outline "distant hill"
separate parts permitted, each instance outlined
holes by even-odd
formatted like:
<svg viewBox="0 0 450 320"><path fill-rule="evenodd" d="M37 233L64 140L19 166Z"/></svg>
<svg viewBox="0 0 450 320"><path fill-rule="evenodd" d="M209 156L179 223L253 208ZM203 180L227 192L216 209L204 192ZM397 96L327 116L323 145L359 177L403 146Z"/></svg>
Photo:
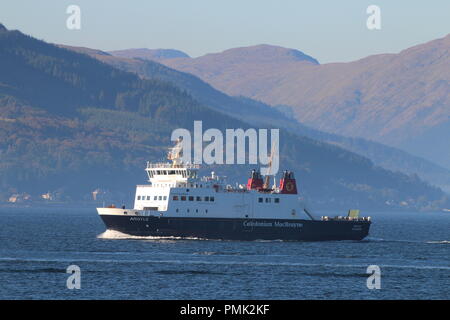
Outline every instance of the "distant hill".
<svg viewBox="0 0 450 320"><path fill-rule="evenodd" d="M450 35L442 38L404 50L397 54L382 54L347 63L330 63L321 65L309 60L288 59L271 53L279 47L260 46L227 50L221 53L209 54L196 58L184 58L160 61L169 67L196 75L216 88L230 95L242 95L273 105L291 105L296 118L303 123L316 129L347 136L365 138L400 148L411 153L431 160L450 169L450 149L448 145L450 134Z"/></svg>
<svg viewBox="0 0 450 320"><path fill-rule="evenodd" d="M132 199L135 184L145 182L144 168L146 160L162 160L173 129L182 127L190 129L194 120L203 120L204 129L248 128L252 126L245 122L205 106L183 90L167 82L157 79L145 80L131 73L124 72L85 55L40 41L16 31L0 31L0 164L0 198L4 200L13 192L27 192L34 196L56 190L72 200L88 197L95 188L109 189L123 195L123 199ZM318 206L339 209L356 206L363 208L439 208L450 205L449 201L440 189L433 187L416 177L392 172L373 165L370 160L338 147L296 135L282 129L280 142L281 168L291 168L296 171L302 194ZM223 172L232 181L245 182L251 166L221 166L217 172Z"/></svg>
<svg viewBox="0 0 450 320"><path fill-rule="evenodd" d="M126 58L139 58L159 61L161 60L179 58L190 58L187 54L181 51L172 49L152 49L140 48L138 49L131 49L111 51L110 54L116 56Z"/></svg>
<svg viewBox="0 0 450 320"><path fill-rule="evenodd" d="M197 100L205 105L245 121L251 124L262 125L269 123L289 130L294 133L321 141L334 144L340 146L369 158L376 164L390 170L403 172L409 174L416 174L430 183L450 190L450 171L422 158L411 155L404 151L378 143L360 138L354 138L323 132L304 125L295 120L292 108L288 106L278 106L274 108L266 104L245 97L231 97L217 90L194 75L174 70L153 61L142 59L128 59L112 56L105 53L98 53L98 50L66 46L66 48L87 54L123 70L133 72L145 78L168 81L187 91Z"/></svg>

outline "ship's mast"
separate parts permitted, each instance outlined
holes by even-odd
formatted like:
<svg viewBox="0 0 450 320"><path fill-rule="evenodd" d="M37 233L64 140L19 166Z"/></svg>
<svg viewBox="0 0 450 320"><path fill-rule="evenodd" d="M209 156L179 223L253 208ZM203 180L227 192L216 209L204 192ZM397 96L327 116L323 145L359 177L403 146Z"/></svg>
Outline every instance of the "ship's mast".
<svg viewBox="0 0 450 320"><path fill-rule="evenodd" d="M272 147L270 156L269 161L269 166L268 173L265 177L265 180L263 186L264 189L268 189L269 188L270 178L272 175L270 174L272 169L272 166L273 156L275 148L275 144L273 143L272 142Z"/></svg>
<svg viewBox="0 0 450 320"><path fill-rule="evenodd" d="M178 166L182 164L182 158L181 160L182 154L182 140L180 139L178 139L174 147L169 148L169 153L168 151L167 159L172 161L172 166L174 167Z"/></svg>

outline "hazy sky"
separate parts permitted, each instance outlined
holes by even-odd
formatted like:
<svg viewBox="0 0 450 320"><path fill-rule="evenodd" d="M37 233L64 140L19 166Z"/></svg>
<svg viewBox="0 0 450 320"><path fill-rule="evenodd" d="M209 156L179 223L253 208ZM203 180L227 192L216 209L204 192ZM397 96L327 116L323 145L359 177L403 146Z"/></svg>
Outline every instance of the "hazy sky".
<svg viewBox="0 0 450 320"><path fill-rule="evenodd" d="M107 1L103 0L41 0L37 1L11 0L0 0L0 22L10 29L18 29L37 38L50 42L108 50L132 48L173 48L181 50L194 57L231 48L265 43L298 49L318 59L321 63L353 60L377 53L396 52L411 46L445 36L450 32L450 0L373 0L315 1L287 0L166 0L162 1L150 0ZM71 3L81 7L81 30L69 30L66 26L67 15L66 10ZM369 5L378 5L381 10L381 30L368 30L366 26L367 15L366 10Z"/></svg>

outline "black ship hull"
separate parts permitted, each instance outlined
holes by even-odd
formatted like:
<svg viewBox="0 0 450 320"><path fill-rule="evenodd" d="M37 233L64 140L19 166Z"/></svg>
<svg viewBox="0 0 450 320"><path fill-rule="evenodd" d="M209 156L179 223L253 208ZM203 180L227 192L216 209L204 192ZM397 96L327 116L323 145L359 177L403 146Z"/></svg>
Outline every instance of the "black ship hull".
<svg viewBox="0 0 450 320"><path fill-rule="evenodd" d="M107 228L127 234L137 236L177 237L234 240L275 240L308 241L347 240L361 240L369 234L370 221L327 220L329 221L313 220L253 219L223 218L190 218L168 217L112 215L100 215Z"/></svg>

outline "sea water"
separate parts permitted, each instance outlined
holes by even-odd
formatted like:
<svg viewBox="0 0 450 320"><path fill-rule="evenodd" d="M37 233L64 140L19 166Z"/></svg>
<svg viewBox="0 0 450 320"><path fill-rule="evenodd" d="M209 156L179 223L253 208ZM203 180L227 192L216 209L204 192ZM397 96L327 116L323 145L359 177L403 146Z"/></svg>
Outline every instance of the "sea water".
<svg viewBox="0 0 450 320"><path fill-rule="evenodd" d="M292 242L278 241L226 241L195 239L136 237L106 230L94 208L0 208L0 299L450 299L450 212L371 212L372 224L369 237L362 241ZM69 289L67 268L74 265L79 267L79 289ZM372 273L367 268L372 265L378 266L380 271L380 289L369 289Z"/></svg>

